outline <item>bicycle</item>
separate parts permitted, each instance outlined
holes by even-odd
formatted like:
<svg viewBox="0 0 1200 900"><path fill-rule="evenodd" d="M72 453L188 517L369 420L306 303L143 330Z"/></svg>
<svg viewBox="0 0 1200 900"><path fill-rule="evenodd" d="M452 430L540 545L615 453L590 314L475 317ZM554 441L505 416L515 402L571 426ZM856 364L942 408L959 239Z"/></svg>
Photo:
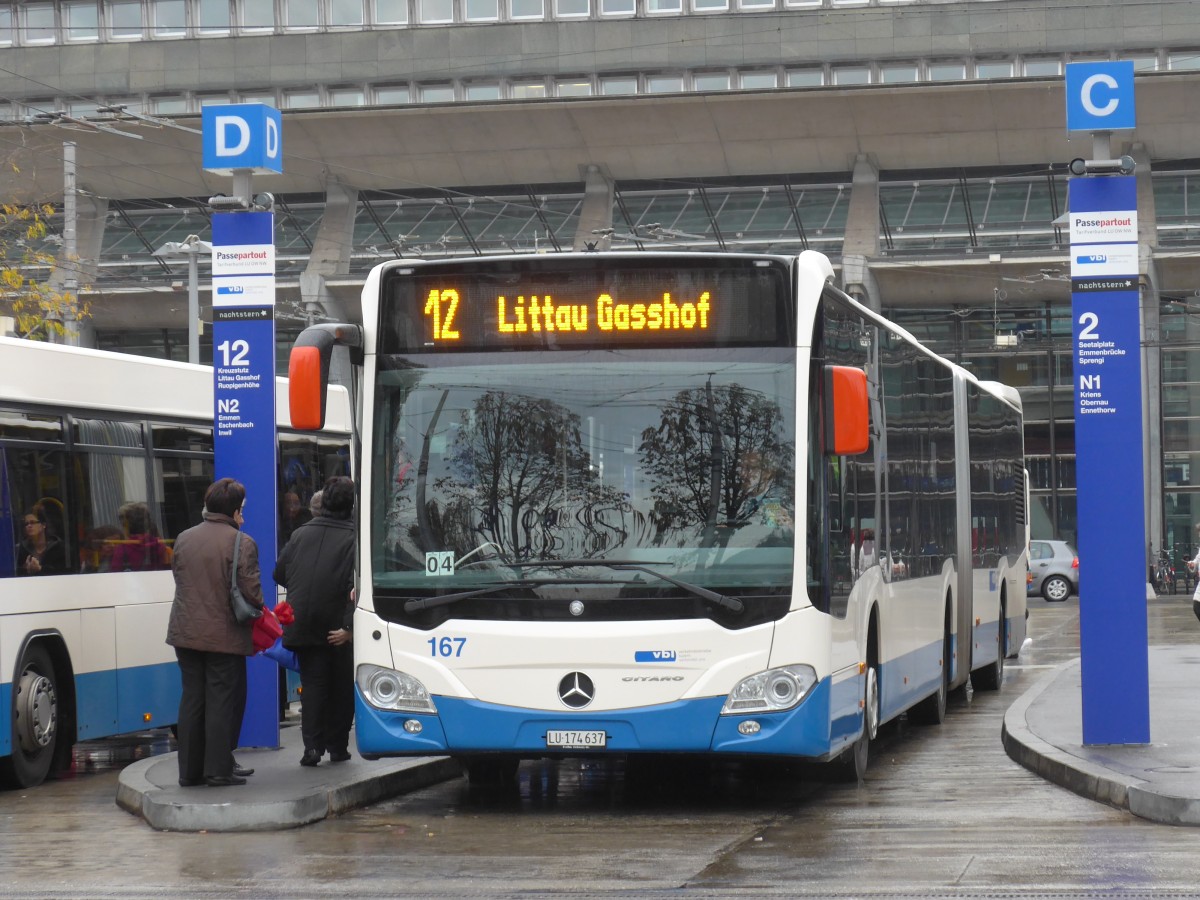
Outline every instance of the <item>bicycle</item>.
<svg viewBox="0 0 1200 900"><path fill-rule="evenodd" d="M1157 559L1154 576L1154 585L1157 592L1165 592L1171 594L1176 593L1176 574L1168 553L1164 550L1160 550Z"/></svg>

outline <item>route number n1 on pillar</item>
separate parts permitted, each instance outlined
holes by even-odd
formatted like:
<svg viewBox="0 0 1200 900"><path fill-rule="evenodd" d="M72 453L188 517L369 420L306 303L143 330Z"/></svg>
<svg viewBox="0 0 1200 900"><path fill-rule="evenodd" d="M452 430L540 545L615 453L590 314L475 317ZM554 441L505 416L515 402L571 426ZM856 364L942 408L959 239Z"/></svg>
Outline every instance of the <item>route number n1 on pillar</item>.
<svg viewBox="0 0 1200 900"><path fill-rule="evenodd" d="M1132 162L1112 160L1108 132L1135 126L1132 62L1068 64L1066 78L1068 131L1092 131L1096 160L1077 160L1068 187L1073 320L1078 547L1081 563L1080 613L1083 738L1085 745L1149 743L1148 636L1145 601L1147 568L1145 532L1137 189L1136 178L1117 173L1131 170Z"/></svg>

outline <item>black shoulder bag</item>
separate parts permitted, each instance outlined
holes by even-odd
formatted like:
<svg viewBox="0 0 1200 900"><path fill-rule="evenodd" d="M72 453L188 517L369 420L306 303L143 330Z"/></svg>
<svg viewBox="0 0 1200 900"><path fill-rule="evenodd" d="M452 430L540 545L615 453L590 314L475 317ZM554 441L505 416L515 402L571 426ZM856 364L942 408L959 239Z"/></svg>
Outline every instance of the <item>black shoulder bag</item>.
<svg viewBox="0 0 1200 900"><path fill-rule="evenodd" d="M262 609L249 602L243 595L237 582L238 563L242 533L240 529L236 532L233 550L233 556L231 572L230 597L231 608L235 619L239 624L245 624L253 621L262 616Z"/></svg>

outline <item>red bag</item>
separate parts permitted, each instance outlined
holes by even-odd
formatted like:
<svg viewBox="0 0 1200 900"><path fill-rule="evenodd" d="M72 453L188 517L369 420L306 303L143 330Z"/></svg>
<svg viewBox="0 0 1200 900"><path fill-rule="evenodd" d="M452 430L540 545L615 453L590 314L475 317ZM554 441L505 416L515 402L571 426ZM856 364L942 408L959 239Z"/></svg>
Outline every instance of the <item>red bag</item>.
<svg viewBox="0 0 1200 900"><path fill-rule="evenodd" d="M283 629L274 611L269 608L264 608L263 615L254 620L252 632L253 647L255 652L260 652L272 646L282 635Z"/></svg>
<svg viewBox="0 0 1200 900"><path fill-rule="evenodd" d="M293 607L285 600L279 602L274 609L275 614L281 625L291 625L295 620Z"/></svg>

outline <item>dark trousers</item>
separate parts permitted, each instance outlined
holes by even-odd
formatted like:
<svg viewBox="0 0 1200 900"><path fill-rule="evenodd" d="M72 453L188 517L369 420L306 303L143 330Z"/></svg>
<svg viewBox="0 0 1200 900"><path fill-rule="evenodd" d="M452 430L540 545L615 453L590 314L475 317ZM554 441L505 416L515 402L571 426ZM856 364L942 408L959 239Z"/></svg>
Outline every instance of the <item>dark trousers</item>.
<svg viewBox="0 0 1200 900"><path fill-rule="evenodd" d="M353 653L352 644L296 648L302 685L301 704L301 729L305 749L321 753L347 750L354 710Z"/></svg>
<svg viewBox="0 0 1200 900"><path fill-rule="evenodd" d="M180 779L197 780L205 777L231 775L234 762L232 751L238 740L246 699L246 658L240 655L201 651L176 647L176 653L182 676L182 689L177 730L179 775Z"/></svg>

